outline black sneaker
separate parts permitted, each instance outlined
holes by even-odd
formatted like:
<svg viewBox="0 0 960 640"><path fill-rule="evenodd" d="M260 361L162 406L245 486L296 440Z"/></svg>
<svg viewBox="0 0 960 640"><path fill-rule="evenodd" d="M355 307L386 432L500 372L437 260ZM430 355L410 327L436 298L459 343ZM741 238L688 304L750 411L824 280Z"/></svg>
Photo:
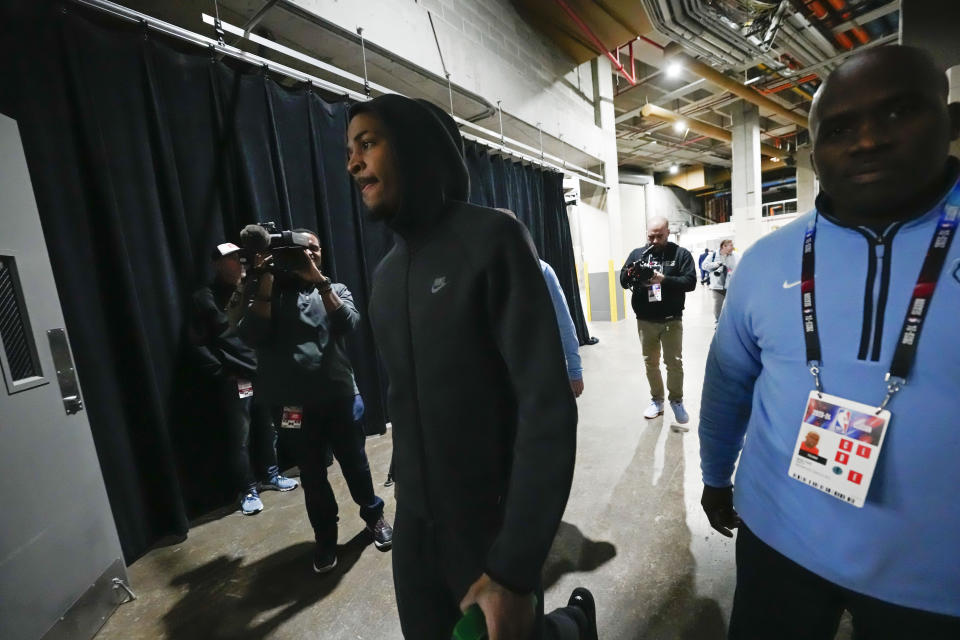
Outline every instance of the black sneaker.
<svg viewBox="0 0 960 640"><path fill-rule="evenodd" d="M337 563L336 548L317 544L315 550L313 562L313 569L315 573L321 574L328 573L336 567Z"/></svg>
<svg viewBox="0 0 960 640"><path fill-rule="evenodd" d="M582 587L577 587L572 593L568 601L568 607L576 607L583 613L587 623L587 628L583 629L580 637L584 640L598 640L598 635L596 615L596 606L593 596L590 591Z"/></svg>
<svg viewBox="0 0 960 640"><path fill-rule="evenodd" d="M393 530L390 524L389 524L382 515L374 525L367 525L367 529L373 537L375 547L379 550L387 550L392 546Z"/></svg>

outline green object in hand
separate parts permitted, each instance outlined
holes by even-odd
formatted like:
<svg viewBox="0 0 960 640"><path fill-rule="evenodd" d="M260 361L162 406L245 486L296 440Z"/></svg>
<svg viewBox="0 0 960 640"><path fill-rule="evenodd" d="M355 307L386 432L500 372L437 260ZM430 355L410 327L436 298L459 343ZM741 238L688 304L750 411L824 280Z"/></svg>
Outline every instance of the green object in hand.
<svg viewBox="0 0 960 640"><path fill-rule="evenodd" d="M472 604L464 614L454 628L453 633L452 640L484 640L488 637L484 613L478 604ZM531 594L530 599L532 607L536 609L538 603L538 599L535 594Z"/></svg>
<svg viewBox="0 0 960 640"><path fill-rule="evenodd" d="M488 637L484 615L478 604L473 604L464 614L454 628L453 633L452 640L482 640Z"/></svg>

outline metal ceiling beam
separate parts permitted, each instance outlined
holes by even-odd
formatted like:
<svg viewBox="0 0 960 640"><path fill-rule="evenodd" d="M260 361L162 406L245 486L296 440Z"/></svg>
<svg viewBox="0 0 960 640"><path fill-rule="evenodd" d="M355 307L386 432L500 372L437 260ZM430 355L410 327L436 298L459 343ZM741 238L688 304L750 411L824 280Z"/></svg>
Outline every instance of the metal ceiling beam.
<svg viewBox="0 0 960 640"><path fill-rule="evenodd" d="M701 78L693 82L671 92L664 94L653 101L653 104L660 104L684 97L686 95L702 87L707 82ZM637 107L622 114L615 119L615 123L619 124L639 115L643 107Z"/></svg>
<svg viewBox="0 0 960 640"><path fill-rule="evenodd" d="M808 121L806 116L794 112L780 104L750 88L728 77L711 67L685 53L679 45L675 43L667 47L665 53L667 58L673 58L681 61L686 69L702 77L712 84L727 90L744 99L778 115L802 127L808 127Z"/></svg>
<svg viewBox="0 0 960 640"><path fill-rule="evenodd" d="M686 117L675 112L648 103L642 109L642 115L673 123L681 123L692 131L728 144L732 144L732 133L720 127L698 120ZM761 153L768 156L786 159L790 154L782 149L761 143Z"/></svg>

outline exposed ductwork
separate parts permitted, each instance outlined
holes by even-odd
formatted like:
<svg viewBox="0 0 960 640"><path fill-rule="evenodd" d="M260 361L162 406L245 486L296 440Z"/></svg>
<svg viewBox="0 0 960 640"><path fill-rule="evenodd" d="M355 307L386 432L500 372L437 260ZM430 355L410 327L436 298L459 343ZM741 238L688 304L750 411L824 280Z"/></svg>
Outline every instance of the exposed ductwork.
<svg viewBox="0 0 960 640"><path fill-rule="evenodd" d="M780 66L779 61L768 53L785 20L787 6L784 1L768 2L737 0L643 0L643 4L650 18L660 31L691 50L727 67L746 68L761 59L776 68Z"/></svg>
<svg viewBox="0 0 960 640"><path fill-rule="evenodd" d="M683 42L686 47L708 58L726 66L739 67L748 63L748 56L735 49L731 52L729 44L706 32L705 28L686 17L678 0L643 0L643 6L654 25L660 32L679 42Z"/></svg>
<svg viewBox="0 0 960 640"><path fill-rule="evenodd" d="M709 82L734 94L758 106L774 113L801 127L808 128L808 121L806 116L794 112L752 89L730 78L709 66L687 54L676 42L666 48L665 57L679 60L687 70L703 78Z"/></svg>

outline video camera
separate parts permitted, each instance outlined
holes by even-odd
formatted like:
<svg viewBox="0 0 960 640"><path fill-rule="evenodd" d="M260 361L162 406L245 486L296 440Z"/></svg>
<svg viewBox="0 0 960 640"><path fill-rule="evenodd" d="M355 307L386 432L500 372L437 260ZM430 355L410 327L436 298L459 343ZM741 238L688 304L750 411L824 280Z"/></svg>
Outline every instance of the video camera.
<svg viewBox="0 0 960 640"><path fill-rule="evenodd" d="M308 258L304 255L303 250L309 247L312 236L308 233L287 230L277 231L276 224L272 222L257 223L248 225L240 232L240 245L248 256L258 253L271 253L274 257L272 270L276 272L287 273L303 268Z"/></svg>
<svg viewBox="0 0 960 640"><path fill-rule="evenodd" d="M631 288L639 286L644 286L653 277L655 272L653 268L642 263L638 260L628 265L626 279L627 283Z"/></svg>

